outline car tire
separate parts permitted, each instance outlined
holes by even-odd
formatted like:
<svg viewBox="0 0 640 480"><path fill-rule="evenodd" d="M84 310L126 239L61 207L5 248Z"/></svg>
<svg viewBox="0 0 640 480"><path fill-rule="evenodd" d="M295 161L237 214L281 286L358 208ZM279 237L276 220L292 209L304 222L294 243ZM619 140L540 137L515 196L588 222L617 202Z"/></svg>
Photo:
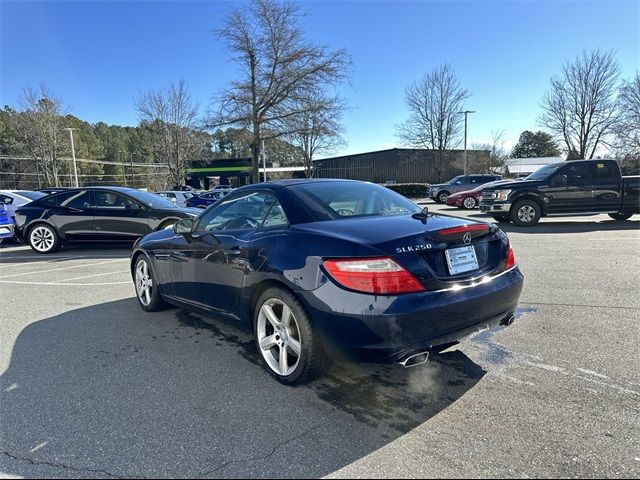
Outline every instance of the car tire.
<svg viewBox="0 0 640 480"><path fill-rule="evenodd" d="M325 352L321 340L304 308L297 298L290 291L277 287L266 289L257 301L254 313L254 334L258 356L268 372L281 383L287 385L297 385L307 383L324 375L331 365L331 360Z"/></svg>
<svg viewBox="0 0 640 480"><path fill-rule="evenodd" d="M153 312L165 309L168 305L160 296L156 278L150 262L148 258L143 253L137 257L133 273L133 277L137 300L142 309L148 312Z"/></svg>
<svg viewBox="0 0 640 480"><path fill-rule="evenodd" d="M443 192L439 192L436 197L438 203L445 204L446 204L447 197L451 194L450 193L446 191L441 191Z"/></svg>
<svg viewBox="0 0 640 480"><path fill-rule="evenodd" d="M493 218L496 222L501 223L508 223L512 220L507 216L499 215L494 215Z"/></svg>
<svg viewBox="0 0 640 480"><path fill-rule="evenodd" d="M28 237L28 242L32 250L39 254L50 254L56 252L60 247L60 239L54 227L44 223L40 223L32 227L29 231Z"/></svg>
<svg viewBox="0 0 640 480"><path fill-rule="evenodd" d="M541 207L533 200L525 199L517 202L512 208L510 216L513 223L518 226L532 226L538 223L542 215Z"/></svg>
<svg viewBox="0 0 640 480"><path fill-rule="evenodd" d="M611 218L617 221L624 221L630 218L633 214L634 213L626 212L620 212L616 213L612 213L608 214Z"/></svg>
<svg viewBox="0 0 640 480"><path fill-rule="evenodd" d="M462 204L464 209L471 210L477 207L477 202L475 198L471 196L466 196L463 200Z"/></svg>

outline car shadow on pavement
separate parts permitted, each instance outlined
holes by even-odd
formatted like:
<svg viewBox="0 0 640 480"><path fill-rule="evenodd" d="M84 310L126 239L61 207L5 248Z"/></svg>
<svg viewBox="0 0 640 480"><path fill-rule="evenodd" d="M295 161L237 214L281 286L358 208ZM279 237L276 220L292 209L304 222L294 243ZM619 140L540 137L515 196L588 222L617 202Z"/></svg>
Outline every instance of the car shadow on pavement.
<svg viewBox="0 0 640 480"><path fill-rule="evenodd" d="M279 385L258 363L251 335L221 322L206 322L199 316L176 308L153 314L141 312L134 297L70 311L29 325L17 336L8 369L0 376L0 473L29 477L316 477L326 475L376 450L446 409L482 379L486 372L458 350L442 354L423 366L406 369L396 366L336 364L324 379L296 388Z"/></svg>

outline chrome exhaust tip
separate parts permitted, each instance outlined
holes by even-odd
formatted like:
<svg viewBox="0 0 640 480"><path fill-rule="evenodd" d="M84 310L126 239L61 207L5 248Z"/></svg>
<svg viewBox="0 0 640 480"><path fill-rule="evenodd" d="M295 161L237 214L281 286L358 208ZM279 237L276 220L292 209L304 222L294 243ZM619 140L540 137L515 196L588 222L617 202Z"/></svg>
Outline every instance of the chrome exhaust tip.
<svg viewBox="0 0 640 480"><path fill-rule="evenodd" d="M398 363L406 368L414 367L426 363L429 357L429 352L427 351L411 355L404 360Z"/></svg>

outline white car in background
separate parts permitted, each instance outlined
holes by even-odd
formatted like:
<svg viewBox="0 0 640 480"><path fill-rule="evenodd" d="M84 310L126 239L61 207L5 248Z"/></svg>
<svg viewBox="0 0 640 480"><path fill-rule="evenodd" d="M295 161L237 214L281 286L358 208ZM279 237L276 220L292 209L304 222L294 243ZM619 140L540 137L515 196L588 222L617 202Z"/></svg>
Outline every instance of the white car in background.
<svg viewBox="0 0 640 480"><path fill-rule="evenodd" d="M191 191L160 191L155 193L160 196L167 199L178 206L182 207L186 207L186 201L190 198L196 195L196 193Z"/></svg>
<svg viewBox="0 0 640 480"><path fill-rule="evenodd" d="M46 193L36 191L22 190L0 190L0 204L4 205L6 211L10 218L14 218L16 209L22 206L47 195Z"/></svg>

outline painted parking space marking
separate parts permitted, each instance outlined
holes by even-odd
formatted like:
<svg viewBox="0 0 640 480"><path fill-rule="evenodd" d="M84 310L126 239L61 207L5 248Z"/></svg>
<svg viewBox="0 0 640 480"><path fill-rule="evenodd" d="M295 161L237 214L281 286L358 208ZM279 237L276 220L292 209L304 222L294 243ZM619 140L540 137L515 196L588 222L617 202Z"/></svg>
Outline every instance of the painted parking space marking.
<svg viewBox="0 0 640 480"><path fill-rule="evenodd" d="M131 284L133 281L108 282L92 283L73 283L51 282L41 282L19 281L6 281L0 280L0 284L23 285L48 286L99 286L116 285L120 285ZM71 279L67 281L74 281Z"/></svg>
<svg viewBox="0 0 640 480"><path fill-rule="evenodd" d="M128 258L120 258L122 259L108 260L101 262L93 263L77 265L72 265L72 266L56 268L45 270L41 270L26 272L14 273L7 275L2 275L2 279L19 276L35 274L41 274L51 272L56 272L64 270L74 269L79 268L88 268L100 265L109 264L124 261L128 261Z"/></svg>

